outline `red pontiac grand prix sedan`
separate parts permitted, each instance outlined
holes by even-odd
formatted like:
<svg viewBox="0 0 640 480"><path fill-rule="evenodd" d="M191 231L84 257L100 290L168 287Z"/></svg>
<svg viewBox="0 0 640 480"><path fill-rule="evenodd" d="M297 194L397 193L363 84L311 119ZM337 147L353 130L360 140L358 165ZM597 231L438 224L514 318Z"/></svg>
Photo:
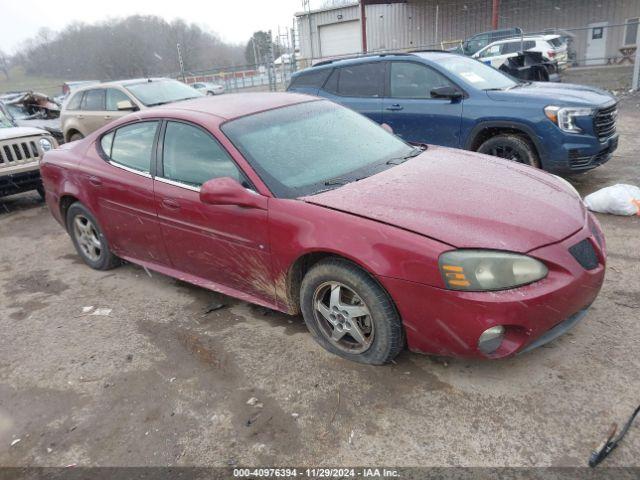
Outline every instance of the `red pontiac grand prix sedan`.
<svg viewBox="0 0 640 480"><path fill-rule="evenodd" d="M413 351L449 356L499 358L526 351L553 340L581 319L599 292L605 274L605 242L597 221L584 207L576 191L564 180L520 164L461 150L411 146L359 114L328 101L295 93L229 95L191 100L128 115L82 139L45 154L41 167L48 205L55 218L67 229L80 256L92 268L103 270L117 266L122 259L224 294L292 314L301 312L312 335L326 350L354 361L378 365L390 361L406 345Z"/></svg>

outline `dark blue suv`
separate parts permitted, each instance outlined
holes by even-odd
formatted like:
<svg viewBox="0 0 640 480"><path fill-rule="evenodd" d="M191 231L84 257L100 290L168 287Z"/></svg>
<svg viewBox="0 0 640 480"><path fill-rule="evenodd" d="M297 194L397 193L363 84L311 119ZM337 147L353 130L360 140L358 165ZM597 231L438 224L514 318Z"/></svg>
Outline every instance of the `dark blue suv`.
<svg viewBox="0 0 640 480"><path fill-rule="evenodd" d="M551 83L523 82L471 58L448 52L425 52L372 55L324 62L294 74L287 90L321 96L351 108L379 123L389 125L397 135L412 143L428 143L471 150L510 159L556 173L568 173L589 170L608 161L618 142L616 127L617 110L615 97L604 91L585 86Z"/></svg>

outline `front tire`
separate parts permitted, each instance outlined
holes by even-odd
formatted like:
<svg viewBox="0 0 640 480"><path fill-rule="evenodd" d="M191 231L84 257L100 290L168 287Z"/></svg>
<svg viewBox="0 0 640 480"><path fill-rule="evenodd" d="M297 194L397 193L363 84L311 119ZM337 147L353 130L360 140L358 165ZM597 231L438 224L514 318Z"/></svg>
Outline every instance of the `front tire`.
<svg viewBox="0 0 640 480"><path fill-rule="evenodd" d="M481 153L494 156L529 165L536 168L540 168L540 163L536 152L532 144L525 137L515 134L499 134L490 138L481 144L477 151Z"/></svg>
<svg viewBox="0 0 640 480"><path fill-rule="evenodd" d="M349 360L366 364L380 365L390 362L404 348L404 332L401 320L391 299L385 290L368 274L352 263L342 259L332 258L321 261L311 268L302 281L300 297L302 313L306 324L317 342L328 351Z"/></svg>
<svg viewBox="0 0 640 480"><path fill-rule="evenodd" d="M102 231L97 221L90 211L83 205L79 201L71 205L68 210L66 219L67 229L78 253L85 263L96 270L108 270L117 267L122 262L110 251L107 240Z"/></svg>

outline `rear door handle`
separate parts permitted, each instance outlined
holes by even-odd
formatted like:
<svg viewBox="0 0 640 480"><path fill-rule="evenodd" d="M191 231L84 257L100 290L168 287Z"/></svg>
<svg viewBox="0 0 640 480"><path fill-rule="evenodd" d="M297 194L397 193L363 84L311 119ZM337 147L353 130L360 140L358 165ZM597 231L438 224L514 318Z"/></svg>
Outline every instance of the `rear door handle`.
<svg viewBox="0 0 640 480"><path fill-rule="evenodd" d="M90 183L94 186L98 187L102 185L102 183L101 179L95 176L89 176L88 181L89 179L89 183Z"/></svg>
<svg viewBox="0 0 640 480"><path fill-rule="evenodd" d="M179 210L180 208L180 204L175 200L168 198L164 198L166 199L162 199L162 203L165 208L172 210Z"/></svg>
<svg viewBox="0 0 640 480"><path fill-rule="evenodd" d="M103 117L105 118L103 119L107 119L108 120L112 118L112 117L108 115Z"/></svg>
<svg viewBox="0 0 640 480"><path fill-rule="evenodd" d="M387 107L386 106L386 110L391 111L399 111L403 109L403 107L399 104L393 104Z"/></svg>

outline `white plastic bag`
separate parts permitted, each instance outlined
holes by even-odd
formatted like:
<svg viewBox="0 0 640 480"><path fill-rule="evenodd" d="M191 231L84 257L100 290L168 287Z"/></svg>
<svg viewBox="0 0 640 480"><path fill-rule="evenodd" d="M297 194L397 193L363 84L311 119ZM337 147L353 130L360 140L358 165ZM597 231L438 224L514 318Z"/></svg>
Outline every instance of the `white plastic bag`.
<svg viewBox="0 0 640 480"><path fill-rule="evenodd" d="M601 189L585 197L584 202L588 209L596 212L613 214L618 215L640 215L640 188L636 186L624 184L618 184Z"/></svg>

